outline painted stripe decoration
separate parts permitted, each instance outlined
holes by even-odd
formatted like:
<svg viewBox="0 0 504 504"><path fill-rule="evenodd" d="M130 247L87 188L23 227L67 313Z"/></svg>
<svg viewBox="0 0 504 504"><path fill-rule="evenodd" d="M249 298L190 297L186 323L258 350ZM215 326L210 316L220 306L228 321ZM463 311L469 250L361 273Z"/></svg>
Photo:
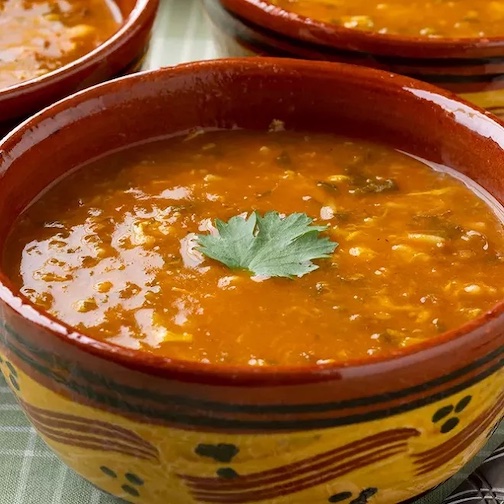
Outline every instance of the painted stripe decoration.
<svg viewBox="0 0 504 504"><path fill-rule="evenodd" d="M459 453L466 446L472 443L499 419L499 415L504 407L504 393L499 396L495 405L484 412L475 420L458 434L446 442L430 450L415 455L417 470L417 476L425 475L441 467L447 463Z"/></svg>
<svg viewBox="0 0 504 504"><path fill-rule="evenodd" d="M463 367L443 376L431 376L429 380L413 384L406 388L379 394L319 403L275 404L243 403L244 395L239 396L241 386L231 391L234 396L227 401L210 400L188 394L165 393L159 390L140 389L129 383L115 381L113 377L99 375L90 370L79 368L37 347L14 331L11 327L3 325L7 335L6 348L24 371L34 379L51 389L70 391L73 395L83 397L97 408L106 408L144 423L148 417L149 423L176 426L183 429L199 428L239 432L268 432L308 430L341 426L377 420L404 413L441 401L482 381L501 369L504 365L504 345ZM64 371L73 367L72 375Z"/></svg>
<svg viewBox="0 0 504 504"><path fill-rule="evenodd" d="M324 484L358 469L363 468L401 453L407 450L408 440L420 435L419 430L406 428L383 432L312 457L290 464L270 470L229 479L180 475L179 476L188 486L193 496L198 502L217 503L229 503L238 504L273 499Z"/></svg>
<svg viewBox="0 0 504 504"><path fill-rule="evenodd" d="M21 400L20 404L38 431L43 435L52 440L60 443L92 450L109 451L156 462L159 462L159 454L157 448L131 431L110 423L71 415L54 412L33 406Z"/></svg>

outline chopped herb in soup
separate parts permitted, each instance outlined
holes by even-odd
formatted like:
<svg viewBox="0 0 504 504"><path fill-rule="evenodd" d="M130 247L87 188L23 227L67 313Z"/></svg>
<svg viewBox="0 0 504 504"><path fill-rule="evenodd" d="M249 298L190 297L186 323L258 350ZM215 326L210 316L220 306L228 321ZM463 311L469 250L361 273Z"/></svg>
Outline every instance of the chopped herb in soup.
<svg viewBox="0 0 504 504"><path fill-rule="evenodd" d="M110 0L0 0L0 29L2 34L0 38L0 89L43 75L64 65L90 52L112 35L118 28L121 21L120 12Z"/></svg>
<svg viewBox="0 0 504 504"><path fill-rule="evenodd" d="M359 0L271 0L272 3L284 9L313 19L343 26L347 28L410 36L447 37L480 37L504 35L504 0L385 0L381 1Z"/></svg>
<svg viewBox="0 0 504 504"><path fill-rule="evenodd" d="M330 135L285 132L217 131L161 140L111 155L65 177L25 211L11 231L3 263L24 294L40 307L95 338L173 358L212 363L263 365L303 365L390 354L435 337L483 314L504 297L504 235L502 223L487 202L447 171L437 171L421 162L384 146Z"/></svg>

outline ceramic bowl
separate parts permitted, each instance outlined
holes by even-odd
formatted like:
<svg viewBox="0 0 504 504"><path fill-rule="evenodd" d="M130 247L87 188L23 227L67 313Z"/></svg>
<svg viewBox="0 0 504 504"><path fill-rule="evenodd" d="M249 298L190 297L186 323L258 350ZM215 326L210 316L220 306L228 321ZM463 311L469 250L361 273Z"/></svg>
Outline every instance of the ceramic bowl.
<svg viewBox="0 0 504 504"><path fill-rule="evenodd" d="M281 9L273 5L267 0L203 0L207 13L215 28L216 38L224 54L232 56L255 55L281 56L341 62L367 66L410 76L449 90L461 95L466 99L499 115L504 116L504 37L480 39L433 39L417 37L404 37L350 29L313 20Z"/></svg>
<svg viewBox="0 0 504 504"><path fill-rule="evenodd" d="M139 69L147 49L151 31L157 11L159 0L117 0L116 2L125 20L115 34L91 52L56 70L34 79L27 80L16 85L0 90L0 134L4 133L22 119L63 97L98 83Z"/></svg>
<svg viewBox="0 0 504 504"><path fill-rule="evenodd" d="M211 365L171 360L97 341L41 311L20 294L4 271L0 271L0 366L18 401L44 441L74 470L101 489L132 502L145 504L244 503L292 504L355 503L397 504L416 497L446 480L477 454L501 419L504 406L504 303L473 322L392 358L372 357L339 365L258 368ZM198 127L267 129L273 119L281 119L292 130L344 133L378 141L437 163L446 163L474 179L502 202L504 198L504 126L493 116L425 83L379 71L339 64L282 59L244 58L191 64L127 77L88 90L61 101L25 122L0 143L0 251L14 218L51 183L75 167L108 152L151 139Z"/></svg>

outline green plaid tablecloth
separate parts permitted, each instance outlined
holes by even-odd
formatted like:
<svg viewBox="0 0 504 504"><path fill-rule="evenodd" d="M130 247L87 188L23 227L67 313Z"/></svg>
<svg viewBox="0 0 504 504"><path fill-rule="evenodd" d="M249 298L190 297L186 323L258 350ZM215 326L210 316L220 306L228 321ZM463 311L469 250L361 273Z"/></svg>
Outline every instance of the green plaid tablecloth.
<svg viewBox="0 0 504 504"><path fill-rule="evenodd" d="M83 480L60 462L36 434L21 411L5 382L0 377L0 504L118 504L120 501L104 494ZM162 0L149 54L144 68L151 69L193 60L210 59L217 56L217 51L211 39L210 31L202 14L198 0ZM479 459L450 482L416 504L439 504L461 484L500 444L504 443L504 424L498 431ZM474 490L463 488L463 498L453 498L451 504L458 502L471 502L475 504L504 504L504 498L485 492L479 498ZM501 464L503 482L498 482L504 496L504 464ZM501 457L498 462L504 461L504 449Z"/></svg>

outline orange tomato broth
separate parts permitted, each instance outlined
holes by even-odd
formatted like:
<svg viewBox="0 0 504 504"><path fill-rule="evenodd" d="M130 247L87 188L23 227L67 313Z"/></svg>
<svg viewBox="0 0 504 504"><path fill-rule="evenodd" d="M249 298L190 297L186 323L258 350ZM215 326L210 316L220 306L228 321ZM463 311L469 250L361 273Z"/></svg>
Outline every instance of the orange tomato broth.
<svg viewBox="0 0 504 504"><path fill-rule="evenodd" d="M504 295L504 228L493 209L463 183L446 172L437 171L415 159L381 145L329 135L284 132L218 131L160 140L107 156L65 177L33 203L16 222L6 244L4 259L5 270L32 302L94 338L172 358L230 365L303 365L390 354L465 323L492 308ZM286 214L302 212L313 218L316 225L329 225L321 235L340 243L331 258L314 261L320 268L302 277L258 279L243 271L231 270L219 262L202 257L188 246L191 233L206 233L217 218L224 220L255 210L261 214L273 210Z"/></svg>
<svg viewBox="0 0 504 504"><path fill-rule="evenodd" d="M407 36L448 37L453 38L504 36L504 0L385 0L381 1L359 0L269 0L274 4L284 9L313 19L354 29Z"/></svg>
<svg viewBox="0 0 504 504"><path fill-rule="evenodd" d="M0 40L0 89L17 84L23 81L41 76L62 66L90 52L116 32L122 21L120 10L109 0L0 0L0 29L2 33Z"/></svg>

